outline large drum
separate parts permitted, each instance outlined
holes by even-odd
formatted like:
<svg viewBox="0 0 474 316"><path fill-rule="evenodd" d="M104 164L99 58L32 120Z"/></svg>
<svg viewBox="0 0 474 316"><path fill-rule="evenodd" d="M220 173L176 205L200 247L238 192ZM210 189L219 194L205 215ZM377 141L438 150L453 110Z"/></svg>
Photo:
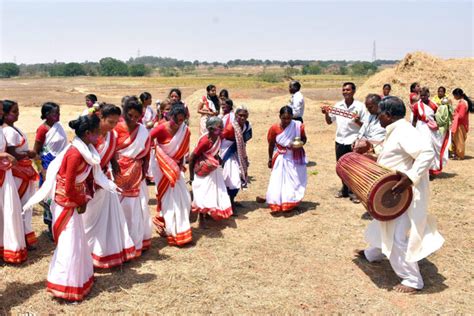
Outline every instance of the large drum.
<svg viewBox="0 0 474 316"><path fill-rule="evenodd" d="M392 187L402 178L396 172L378 164L366 156L353 152L344 155L339 160L336 167L336 171L338 175L342 180L361 201L369 213L376 219L382 221L386 221L394 219L404 213L410 205L413 197L412 187L408 188L400 194L396 195L392 193Z"/></svg>

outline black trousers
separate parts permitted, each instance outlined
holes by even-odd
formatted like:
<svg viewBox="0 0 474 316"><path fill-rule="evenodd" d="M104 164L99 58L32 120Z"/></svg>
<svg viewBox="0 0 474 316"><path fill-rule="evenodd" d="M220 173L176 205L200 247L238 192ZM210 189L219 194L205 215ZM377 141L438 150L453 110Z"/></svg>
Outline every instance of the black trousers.
<svg viewBox="0 0 474 316"><path fill-rule="evenodd" d="M343 155L347 153L352 152L352 147L349 143L349 145L341 144L336 142L335 144L336 160L338 161ZM348 187L342 182L342 188L341 190L343 195L346 196L350 193L350 191Z"/></svg>
<svg viewBox="0 0 474 316"><path fill-rule="evenodd" d="M301 122L302 124L303 122L303 118L301 117L294 117L293 120L296 120Z"/></svg>

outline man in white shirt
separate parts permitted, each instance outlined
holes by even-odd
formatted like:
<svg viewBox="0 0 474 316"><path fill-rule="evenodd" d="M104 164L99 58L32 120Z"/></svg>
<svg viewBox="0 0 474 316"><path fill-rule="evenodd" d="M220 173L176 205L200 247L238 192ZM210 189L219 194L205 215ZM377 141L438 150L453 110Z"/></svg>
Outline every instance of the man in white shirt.
<svg viewBox="0 0 474 316"><path fill-rule="evenodd" d="M379 148L385 137L386 131L380 124L379 117L379 104L381 101L381 97L377 94L368 94L365 100L365 105L369 115L366 116L366 120L362 122L357 116L355 120L356 123L360 122L362 125L359 131L357 139L354 144L353 151L363 154L369 149Z"/></svg>
<svg viewBox="0 0 474 316"><path fill-rule="evenodd" d="M290 82L289 87L289 91L292 95L290 102L288 105L292 108L293 112L293 119L298 121L303 122L304 106L305 106L304 102L304 98L301 92L300 93L301 85L299 82L294 80Z"/></svg>
<svg viewBox="0 0 474 316"><path fill-rule="evenodd" d="M336 159L338 160L345 154L352 151L352 145L357 138L363 121L366 121L367 114L365 105L361 102L354 99L354 94L356 90L355 84L351 82L343 83L342 92L344 99L336 104L334 107L343 110L351 112L355 115L355 119L329 113L324 107L321 112L326 115L325 116L326 123L330 125L335 121L337 126L336 131L335 145ZM350 197L354 203L360 203L360 201L353 193L349 192L349 188L342 182L342 189L334 196L337 198L341 198Z"/></svg>
<svg viewBox="0 0 474 316"><path fill-rule="evenodd" d="M406 109L402 100L396 97L387 97L379 104L381 112L379 116L381 126L386 128L386 136L382 150L378 158L378 163L397 172L401 177L400 181L396 183L392 189L393 194L400 194L411 185L413 190L413 199L407 211L395 219L387 221L373 220L366 229L365 238L370 245L367 249L355 252L358 256L371 262L380 261L386 255L395 273L403 280L393 288L396 292L411 293L424 288L423 280L419 270L418 261L426 257L441 247L444 241L436 228L436 221L428 212L429 188L429 168L434 155L434 151L429 141L423 138L419 132L405 119Z"/></svg>

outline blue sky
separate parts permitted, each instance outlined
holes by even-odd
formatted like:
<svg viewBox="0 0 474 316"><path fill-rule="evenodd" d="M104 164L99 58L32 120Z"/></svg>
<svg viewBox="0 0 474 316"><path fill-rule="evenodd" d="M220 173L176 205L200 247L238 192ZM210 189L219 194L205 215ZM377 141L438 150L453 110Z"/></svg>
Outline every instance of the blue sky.
<svg viewBox="0 0 474 316"><path fill-rule="evenodd" d="M207 0L195 1L22 1L0 0L0 62L30 63L60 61L95 61L108 56L125 60L132 56L136 57L139 49L141 55L163 56L189 60L224 61L232 59L334 59L371 60L373 40L376 40L377 59L400 59L408 52L422 50L444 58L474 56L473 39L473 0L438 1L211 1Z"/></svg>

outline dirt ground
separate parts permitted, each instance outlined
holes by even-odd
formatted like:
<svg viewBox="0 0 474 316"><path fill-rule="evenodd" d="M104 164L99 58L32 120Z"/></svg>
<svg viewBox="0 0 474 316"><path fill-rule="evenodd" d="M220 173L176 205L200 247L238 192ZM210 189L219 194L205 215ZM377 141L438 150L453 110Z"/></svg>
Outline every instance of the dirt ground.
<svg viewBox="0 0 474 316"><path fill-rule="evenodd" d="M213 81L221 88L228 87L235 104L247 104L255 135L248 145L252 182L247 190L237 195L244 207L237 209L240 216L211 224L209 229L200 229L193 223L194 246L182 248L170 247L155 233L152 240L152 248L140 258L112 271L96 272L96 281L90 295L80 304L67 304L54 299L45 291L45 281L54 246L47 238L40 210L36 210L33 221L39 240L38 249L28 253L28 262L18 266L0 263L0 313L121 313L270 314L332 313L425 314L473 313L474 309L474 260L473 181L474 138L470 132L467 142L467 159L463 161L449 161L444 173L431 183L430 211L438 218L438 228L447 241L437 253L419 263L426 287L416 295L406 295L390 291L399 281L386 260L378 264L369 264L353 257L353 249L365 247L363 236L368 220L362 220L363 206L332 197L341 184L335 172L334 126L327 126L319 109L322 100L332 104L338 98L342 78L330 87L318 88L318 83L303 85L303 92L306 96L305 124L308 136L306 151L309 158L307 191L304 202L298 210L281 216L272 216L267 208L255 203L255 197L265 193L270 171L266 166L267 156L266 132L270 125L278 120L277 110L289 100L285 84L240 87L231 81ZM27 132L31 143L35 129L40 123L38 107L42 101L53 100L61 103L61 120L64 125L82 111L84 94L97 92L101 100L118 103L122 96L147 90L156 98L162 98L170 87L180 85L183 89L184 99L192 107L206 85L204 81L161 82L151 79L76 78L72 79L24 79L0 81L0 99L9 98L19 101L21 114L17 126ZM194 145L198 128L198 116L193 114L191 124Z"/></svg>

